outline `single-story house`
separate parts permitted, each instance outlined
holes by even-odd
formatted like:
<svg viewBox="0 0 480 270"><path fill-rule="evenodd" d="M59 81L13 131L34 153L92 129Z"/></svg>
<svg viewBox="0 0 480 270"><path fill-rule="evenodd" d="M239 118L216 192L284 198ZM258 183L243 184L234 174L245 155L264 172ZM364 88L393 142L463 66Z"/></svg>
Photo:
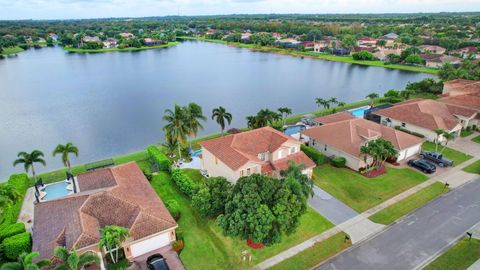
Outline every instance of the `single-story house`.
<svg viewBox="0 0 480 270"><path fill-rule="evenodd" d="M41 258L52 258L54 247L63 246L69 249L75 248L80 253L90 251L105 254L98 246L100 236L99 229L109 225L123 226L129 230L129 236L122 245L126 258L131 261L135 261L137 257L170 245L176 239L175 232L177 224L136 163L131 161L130 163L78 175L77 180L79 192L74 194L42 202L35 205L32 241L34 251L38 251Z"/></svg>
<svg viewBox="0 0 480 270"><path fill-rule="evenodd" d="M211 176L222 176L232 182L236 182L238 178L256 173L269 175L278 177L281 171L287 169L290 161L295 163L304 165L303 173L311 176L312 171L315 166L314 162L303 153L300 149L302 143L298 140L270 127L261 128L200 142L202 153L202 167Z"/></svg>
<svg viewBox="0 0 480 270"><path fill-rule="evenodd" d="M399 48L395 49L391 48L387 48L381 47L383 48L379 48L379 50L373 53L373 55L383 61L387 59L390 54L400 55L403 50Z"/></svg>
<svg viewBox="0 0 480 270"><path fill-rule="evenodd" d="M441 67L445 64L448 63L454 66L458 66L462 63L463 59L458 57L448 55L438 54L422 54L420 55L425 62L425 66L433 68L437 68Z"/></svg>
<svg viewBox="0 0 480 270"><path fill-rule="evenodd" d="M366 145L370 141L381 138L390 141L399 153L398 161L404 160L418 153L424 140L420 138L401 131L360 118L355 118L333 122L301 131L302 135L308 138L308 145L315 148L329 157L338 156L346 158L346 166L354 170L358 170L366 167L371 164L371 157L367 157L360 152L361 147Z"/></svg>
<svg viewBox="0 0 480 270"><path fill-rule="evenodd" d="M443 54L446 52L446 48L440 47L441 46L431 45L421 45L419 48L422 53L437 54Z"/></svg>
<svg viewBox="0 0 480 270"><path fill-rule="evenodd" d="M347 120L355 119L356 117L351 114L352 113L347 112L343 111L345 112L340 112L324 116L315 118L313 121L315 124L319 126L336 122Z"/></svg>
<svg viewBox="0 0 480 270"><path fill-rule="evenodd" d="M82 38L82 41L86 43L87 42L101 42L101 39L97 36L86 36Z"/></svg>
<svg viewBox="0 0 480 270"><path fill-rule="evenodd" d="M398 34L391 32L385 35L381 37L383 38L387 38L396 39L399 37Z"/></svg>
<svg viewBox="0 0 480 270"><path fill-rule="evenodd" d="M118 43L118 39L112 38L107 38L103 43L103 47L106 48L114 48L116 47Z"/></svg>
<svg viewBox="0 0 480 270"><path fill-rule="evenodd" d="M123 38L128 40L129 39L135 36L131 33L129 32L123 32L118 35L121 36Z"/></svg>
<svg viewBox="0 0 480 270"><path fill-rule="evenodd" d="M474 46L469 46L467 47L466 47L455 50L450 51L449 54L456 54L460 55L460 56L465 58L469 56L470 55L476 54L478 51L478 49Z"/></svg>
<svg viewBox="0 0 480 270"><path fill-rule="evenodd" d="M458 79L450 81L444 83L443 95L444 97L439 99L439 101L448 104L467 108L473 110L477 112L477 116L472 120L467 123L467 126L480 126L480 81Z"/></svg>
<svg viewBox="0 0 480 270"><path fill-rule="evenodd" d="M163 44L163 42L162 41L151 38L144 38L143 41L146 46L157 46Z"/></svg>
<svg viewBox="0 0 480 270"><path fill-rule="evenodd" d="M357 39L357 46L362 47L372 47L376 46L377 42L377 39L369 37L361 37Z"/></svg>
<svg viewBox="0 0 480 270"><path fill-rule="evenodd" d="M477 111L464 107L433 100L413 99L404 102L398 103L391 107L373 112L377 115L381 117L381 123L388 126L395 127L397 126L415 133L421 134L430 141L434 141L438 138L435 130L440 129L447 131L455 136L459 136L461 129L473 124L469 122L477 117Z"/></svg>

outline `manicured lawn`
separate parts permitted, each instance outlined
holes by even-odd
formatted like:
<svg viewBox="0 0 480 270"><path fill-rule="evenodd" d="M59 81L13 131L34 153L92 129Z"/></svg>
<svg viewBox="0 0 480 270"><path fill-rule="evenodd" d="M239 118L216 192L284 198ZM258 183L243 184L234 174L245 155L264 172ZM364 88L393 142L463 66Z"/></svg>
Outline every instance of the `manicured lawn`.
<svg viewBox="0 0 480 270"><path fill-rule="evenodd" d="M183 170L194 182L198 183L202 183L205 179L206 178L202 176L199 170L193 169L183 169Z"/></svg>
<svg viewBox="0 0 480 270"><path fill-rule="evenodd" d="M314 169L314 175L313 177L314 183L358 212L362 212L426 180L427 176L407 168L398 169L398 168L389 167L386 174L373 178L367 178L352 170L345 168L336 168L328 164Z"/></svg>
<svg viewBox="0 0 480 270"><path fill-rule="evenodd" d="M133 47L126 48L122 49L118 48L100 49L84 49L69 47L65 47L64 49L70 52L81 53L92 53L113 52L119 52L132 51L136 51L154 49L164 48L174 46L179 44L179 42L169 42L169 43L161 45L155 46L144 46L139 48Z"/></svg>
<svg viewBox="0 0 480 270"><path fill-rule="evenodd" d="M480 174L480 160L477 161L468 166L464 168L463 167L463 171L471 173Z"/></svg>
<svg viewBox="0 0 480 270"><path fill-rule="evenodd" d="M387 225L420 207L444 193L448 191L448 187L446 189L442 183L437 182L433 184L386 208L369 217L369 219L374 222Z"/></svg>
<svg viewBox="0 0 480 270"><path fill-rule="evenodd" d="M323 261L347 248L351 245L350 241L345 241L345 233L341 232L323 241L318 243L294 256L287 259L276 265L268 269L275 270L295 270L310 269Z"/></svg>
<svg viewBox="0 0 480 270"><path fill-rule="evenodd" d="M16 54L24 51L25 50L19 47L6 47L8 48L3 48L3 50L0 54L1 55L3 55Z"/></svg>
<svg viewBox="0 0 480 270"><path fill-rule="evenodd" d="M425 267L423 270L464 270L473 264L476 260L480 259L480 240L474 239L469 240L466 237L442 255Z"/></svg>
<svg viewBox="0 0 480 270"><path fill-rule="evenodd" d="M477 136L473 138L472 139L473 142L480 143L480 135L478 136Z"/></svg>
<svg viewBox="0 0 480 270"><path fill-rule="evenodd" d="M443 156L453 161L453 166L457 166L463 162L472 158L473 157L469 155L459 151L452 149L447 146L443 152ZM422 149L428 151L435 151L435 147L436 147L434 143L427 141L422 145ZM438 151L441 151L444 147L440 145L438 147Z"/></svg>
<svg viewBox="0 0 480 270"><path fill-rule="evenodd" d="M309 208L307 213L302 217L300 225L296 232L289 236L284 236L282 242L276 245L258 250L254 250L248 247L245 241L224 236L220 228L216 225L214 220L208 220L203 218L198 215L197 211L192 208L189 199L181 194L174 185L168 174L161 171L158 175L154 176L151 182L152 186L162 199L164 201L175 199L178 203L180 207L181 217L178 223L185 240L185 248L180 255L181 260L187 269L247 269L287 248L291 247L324 231L334 226L330 222ZM247 249L252 255L252 263L241 262L241 252Z"/></svg>
<svg viewBox="0 0 480 270"><path fill-rule="evenodd" d="M474 131L472 130L462 130L460 134L461 137L467 137L471 135L471 133L472 135Z"/></svg>

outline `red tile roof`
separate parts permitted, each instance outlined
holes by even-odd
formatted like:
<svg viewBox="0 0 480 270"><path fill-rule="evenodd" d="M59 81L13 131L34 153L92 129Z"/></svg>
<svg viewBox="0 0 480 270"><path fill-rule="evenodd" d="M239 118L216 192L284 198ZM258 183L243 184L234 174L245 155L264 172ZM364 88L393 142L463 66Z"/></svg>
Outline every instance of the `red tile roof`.
<svg viewBox="0 0 480 270"><path fill-rule="evenodd" d="M314 119L315 122L321 124L326 124L340 121L344 120L355 119L355 116L348 112L339 112L337 113L331 114L326 116L318 117Z"/></svg>
<svg viewBox="0 0 480 270"><path fill-rule="evenodd" d="M66 246L68 248L76 247L77 249L98 243L99 237L99 228L109 225L116 225L128 228L130 232L130 236L135 240L175 227L176 223L141 171L137 164L134 162L84 174L77 177L81 192L76 194L36 204L34 211L33 242L33 250L40 252L42 258L48 258L52 256L54 247L58 245Z"/></svg>
<svg viewBox="0 0 480 270"><path fill-rule="evenodd" d="M295 153L284 158L273 161L271 163L274 169L279 172L283 170L284 170L288 169L289 165L289 164L292 160L295 164L303 164L306 168L310 168L315 167L315 163L302 151L300 151ZM263 172L263 166L262 168L262 174Z"/></svg>

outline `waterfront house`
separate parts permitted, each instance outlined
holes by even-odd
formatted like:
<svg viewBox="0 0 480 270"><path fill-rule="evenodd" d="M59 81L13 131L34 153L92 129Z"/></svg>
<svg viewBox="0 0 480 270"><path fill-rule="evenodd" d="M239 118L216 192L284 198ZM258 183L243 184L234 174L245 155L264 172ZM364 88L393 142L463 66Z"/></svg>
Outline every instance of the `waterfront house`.
<svg viewBox="0 0 480 270"><path fill-rule="evenodd" d="M443 54L446 52L446 48L440 47L441 46L431 45L421 45L419 48L422 53L431 54Z"/></svg>
<svg viewBox="0 0 480 270"><path fill-rule="evenodd" d="M82 38L82 40L84 43L91 42L101 42L100 38L97 36L86 36Z"/></svg>
<svg viewBox="0 0 480 270"><path fill-rule="evenodd" d="M135 36L131 33L129 32L123 32L119 34L120 37L127 40Z"/></svg>
<svg viewBox="0 0 480 270"><path fill-rule="evenodd" d="M464 107L477 111L477 115L476 118L468 122L466 126L480 126L480 81L466 80L460 79L456 79L451 81L445 82L442 97L439 101L448 104Z"/></svg>
<svg viewBox="0 0 480 270"><path fill-rule="evenodd" d="M211 176L222 176L232 182L236 182L238 178L256 173L279 177L281 171L287 169L290 161L295 163L304 165L303 173L310 176L315 165L313 161L306 156L300 149L302 143L298 140L284 134L270 127L261 128L200 142L202 153L202 167Z"/></svg>
<svg viewBox="0 0 480 270"><path fill-rule="evenodd" d="M444 64L448 63L454 66L459 66L462 62L462 58L457 57L449 55L437 54L420 54L421 58L425 61L425 66L428 67L435 68L439 68L443 66Z"/></svg>
<svg viewBox="0 0 480 270"><path fill-rule="evenodd" d="M353 119L357 118L350 113L345 111L344 112L340 112L320 117L314 118L313 122L317 125L319 126L336 122Z"/></svg>
<svg viewBox="0 0 480 270"><path fill-rule="evenodd" d="M98 244L100 236L99 229L109 225L123 226L129 230L129 236L121 246L127 259L133 261L148 253L162 249L168 249L175 238L176 223L161 200L153 189L136 163L132 162L126 164L82 174L77 176L78 193L39 203L35 205L34 212L33 235L33 251L39 251L41 258L52 258L54 247L63 246L69 249L75 248L80 253L91 251L104 256L105 252L99 249Z"/></svg>
<svg viewBox="0 0 480 270"><path fill-rule="evenodd" d="M112 38L107 38L103 43L103 48L113 48L117 47L118 43L118 39Z"/></svg>
<svg viewBox="0 0 480 270"><path fill-rule="evenodd" d="M387 60L388 59L388 55L392 54L396 55L400 55L403 50L399 48L395 49L391 48L382 47L377 50L379 51L374 52L373 55L383 61Z"/></svg>
<svg viewBox="0 0 480 270"><path fill-rule="evenodd" d="M144 37L143 42L146 46L157 46L163 44L163 42L162 41L151 38L145 38Z"/></svg>
<svg viewBox="0 0 480 270"><path fill-rule="evenodd" d="M304 130L299 132L308 139L308 145L318 150L329 157L344 157L346 160L346 166L354 170L359 170L366 167L371 164L371 158L363 155L360 151L361 147L366 145L369 141L381 138L391 142L399 154L397 161L405 160L415 155L421 150L421 146L424 140L420 138L392 128L370 121L361 118L349 117L344 114L336 114L336 117L326 117L316 120L323 122L323 125Z"/></svg>
<svg viewBox="0 0 480 270"><path fill-rule="evenodd" d="M375 47L377 43L377 39L369 37L361 37L357 39L357 46L362 47Z"/></svg>

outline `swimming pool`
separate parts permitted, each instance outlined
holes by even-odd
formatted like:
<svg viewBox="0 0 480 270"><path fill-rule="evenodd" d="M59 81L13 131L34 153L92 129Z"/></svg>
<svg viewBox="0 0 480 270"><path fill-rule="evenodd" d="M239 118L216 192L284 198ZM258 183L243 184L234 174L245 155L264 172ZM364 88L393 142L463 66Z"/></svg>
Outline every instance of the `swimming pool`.
<svg viewBox="0 0 480 270"><path fill-rule="evenodd" d="M61 182L52 184L50 184L45 186L44 190L46 194L43 198L43 200L50 200L62 197L67 195L71 192L67 189L68 183L64 181Z"/></svg>
<svg viewBox="0 0 480 270"><path fill-rule="evenodd" d="M191 156L193 157L197 157L202 154L202 150L200 149L195 151L194 151Z"/></svg>
<svg viewBox="0 0 480 270"><path fill-rule="evenodd" d="M306 129L306 126L304 125L292 125L294 126L289 126L284 129L284 134L291 136L292 135L300 132L301 131Z"/></svg>
<svg viewBox="0 0 480 270"><path fill-rule="evenodd" d="M366 106L362 107L356 108L348 111L351 113L356 117L361 118L363 118L365 113L369 108L370 110L370 106Z"/></svg>

